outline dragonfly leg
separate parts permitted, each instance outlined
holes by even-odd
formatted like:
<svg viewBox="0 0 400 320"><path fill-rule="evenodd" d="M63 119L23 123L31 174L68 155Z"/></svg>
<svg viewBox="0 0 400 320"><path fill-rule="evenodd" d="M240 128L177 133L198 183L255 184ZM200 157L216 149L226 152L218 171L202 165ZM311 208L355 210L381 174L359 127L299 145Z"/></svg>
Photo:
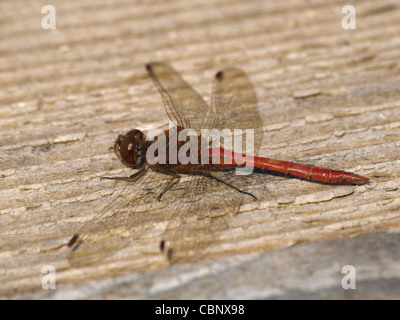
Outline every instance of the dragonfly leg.
<svg viewBox="0 0 400 320"><path fill-rule="evenodd" d="M180 181L181 176L175 172L171 171L161 170L157 170L157 172L172 176L171 180L168 182L164 188L157 197L157 200L160 201L162 196L174 185Z"/></svg>
<svg viewBox="0 0 400 320"><path fill-rule="evenodd" d="M233 185L226 181L216 176L210 172L208 172L207 175L208 176L232 188L241 193L248 195L252 197L256 200L258 200L257 197L250 193L242 190Z"/></svg>
<svg viewBox="0 0 400 320"><path fill-rule="evenodd" d="M100 180L116 180L129 182L133 182L138 178L140 177L146 172L147 168L145 165L144 167L130 176L128 177L101 177Z"/></svg>

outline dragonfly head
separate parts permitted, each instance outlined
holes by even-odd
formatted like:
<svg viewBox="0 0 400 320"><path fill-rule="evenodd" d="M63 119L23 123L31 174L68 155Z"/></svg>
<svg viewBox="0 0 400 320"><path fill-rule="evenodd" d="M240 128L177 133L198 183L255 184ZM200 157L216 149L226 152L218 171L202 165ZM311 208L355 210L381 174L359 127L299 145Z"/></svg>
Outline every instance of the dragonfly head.
<svg viewBox="0 0 400 320"><path fill-rule="evenodd" d="M134 169L140 168L144 164L145 160L146 146L146 142L143 133L139 130L135 129L130 131L124 135L119 135L114 145L114 150L120 161L122 161L125 165Z"/></svg>

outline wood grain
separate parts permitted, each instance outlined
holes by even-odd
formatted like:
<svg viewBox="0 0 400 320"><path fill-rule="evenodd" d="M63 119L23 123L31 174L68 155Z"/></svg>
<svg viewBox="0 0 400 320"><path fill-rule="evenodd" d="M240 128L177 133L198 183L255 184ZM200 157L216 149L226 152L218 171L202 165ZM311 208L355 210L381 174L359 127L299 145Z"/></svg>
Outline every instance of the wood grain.
<svg viewBox="0 0 400 320"><path fill-rule="evenodd" d="M110 148L118 135L134 128L146 129L165 126L168 120L159 97L144 68L144 64L151 61L169 61L209 103L212 77L220 69L230 66L245 69L256 88L265 136L259 155L359 173L370 178L372 182L364 186L328 186L280 176L266 176L262 189L267 190L262 202L243 206L239 215L229 218L230 229L221 234L223 241L213 246L208 261L223 265L234 259L245 259L252 254L285 248L299 244L351 237L362 234L398 230L400 226L400 85L399 48L400 18L396 1L357 1L357 30L344 30L341 26L343 1L226 1L129 1L125 0L84 2L78 1L52 1L57 13L57 30L41 29L43 1L9 1L0 2L0 297L43 297L41 270L44 265L53 265L57 272L57 289L45 292L48 298L66 298L72 287L75 293L96 280L91 290L98 292L102 282L128 275L144 280L149 272L162 274L168 263L158 250L158 242L167 221L156 222L150 239L119 252L98 265L72 269L68 264L66 244L79 227L96 217L97 212L111 201L123 186L98 180L101 176L129 175L130 171L120 163ZM172 279L201 269L206 261L193 261L186 268L176 264L167 269ZM115 280L112 298L119 298L118 289L124 282ZM148 297L143 288L138 287L136 298ZM215 297L215 288L210 287L203 297ZM158 292L168 292L168 285Z"/></svg>

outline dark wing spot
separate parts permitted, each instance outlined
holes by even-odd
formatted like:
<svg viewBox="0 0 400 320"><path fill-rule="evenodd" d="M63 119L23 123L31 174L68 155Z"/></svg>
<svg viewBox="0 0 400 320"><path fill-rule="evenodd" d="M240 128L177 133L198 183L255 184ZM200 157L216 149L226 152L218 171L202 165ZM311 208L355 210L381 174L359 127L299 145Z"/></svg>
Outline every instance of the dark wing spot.
<svg viewBox="0 0 400 320"><path fill-rule="evenodd" d="M167 258L169 261L172 260L173 250L171 247L169 250L168 248L167 254Z"/></svg>
<svg viewBox="0 0 400 320"><path fill-rule="evenodd" d="M68 247L72 247L76 242L78 240L79 236L78 234L75 234L70 240L68 243Z"/></svg>
<svg viewBox="0 0 400 320"><path fill-rule="evenodd" d="M145 66L148 72L151 74L153 73L152 67L150 63L148 64L145 65Z"/></svg>
<svg viewBox="0 0 400 320"><path fill-rule="evenodd" d="M222 80L223 80L224 75L223 71L219 71L216 75L216 78L221 81Z"/></svg>

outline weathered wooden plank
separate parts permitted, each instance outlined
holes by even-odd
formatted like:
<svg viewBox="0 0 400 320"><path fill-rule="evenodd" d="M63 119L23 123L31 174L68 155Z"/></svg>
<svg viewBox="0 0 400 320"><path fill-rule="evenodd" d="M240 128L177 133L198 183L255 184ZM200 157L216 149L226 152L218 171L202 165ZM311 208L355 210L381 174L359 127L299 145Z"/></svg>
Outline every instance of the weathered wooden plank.
<svg viewBox="0 0 400 320"><path fill-rule="evenodd" d="M66 243L81 225L91 220L124 186L98 180L103 176L130 174L129 169L124 168L110 149L117 135L135 127L145 129L164 126L168 120L158 95L144 69L145 62L160 60L169 61L209 102L212 76L220 69L229 66L240 67L248 73L257 91L260 112L264 125L264 142L259 153L268 157L357 172L370 178L373 182L366 186L327 186L283 177L266 176L263 186L254 185L255 191L261 188L268 190L260 203L246 205L238 216L228 218L230 228L221 235L223 241L212 246L211 260L218 257L221 264L244 255L329 239L346 238L364 233L399 229L400 224L399 179L400 132L399 37L400 26L396 3L392 1L359 1L356 6L357 30L343 30L341 8L348 3L333 1L315 1L311 4L295 0L280 3L264 1L170 1L161 3L116 0L111 6L108 1L92 3L53 1L57 14L57 30L42 30L41 1L1 1L0 9L0 295L9 298L32 292L31 297L44 295L40 280L42 265L54 265L57 271L57 295L62 296L63 288L79 290L86 282L146 271L161 272L168 263L158 250L158 244L167 216L156 223L149 239L117 253L101 264L84 268L69 268L66 247L53 249ZM189 269L201 268L203 261L192 262ZM170 272L180 274L182 267L173 266ZM211 287L205 297L217 296ZM136 297L149 297L143 291Z"/></svg>

